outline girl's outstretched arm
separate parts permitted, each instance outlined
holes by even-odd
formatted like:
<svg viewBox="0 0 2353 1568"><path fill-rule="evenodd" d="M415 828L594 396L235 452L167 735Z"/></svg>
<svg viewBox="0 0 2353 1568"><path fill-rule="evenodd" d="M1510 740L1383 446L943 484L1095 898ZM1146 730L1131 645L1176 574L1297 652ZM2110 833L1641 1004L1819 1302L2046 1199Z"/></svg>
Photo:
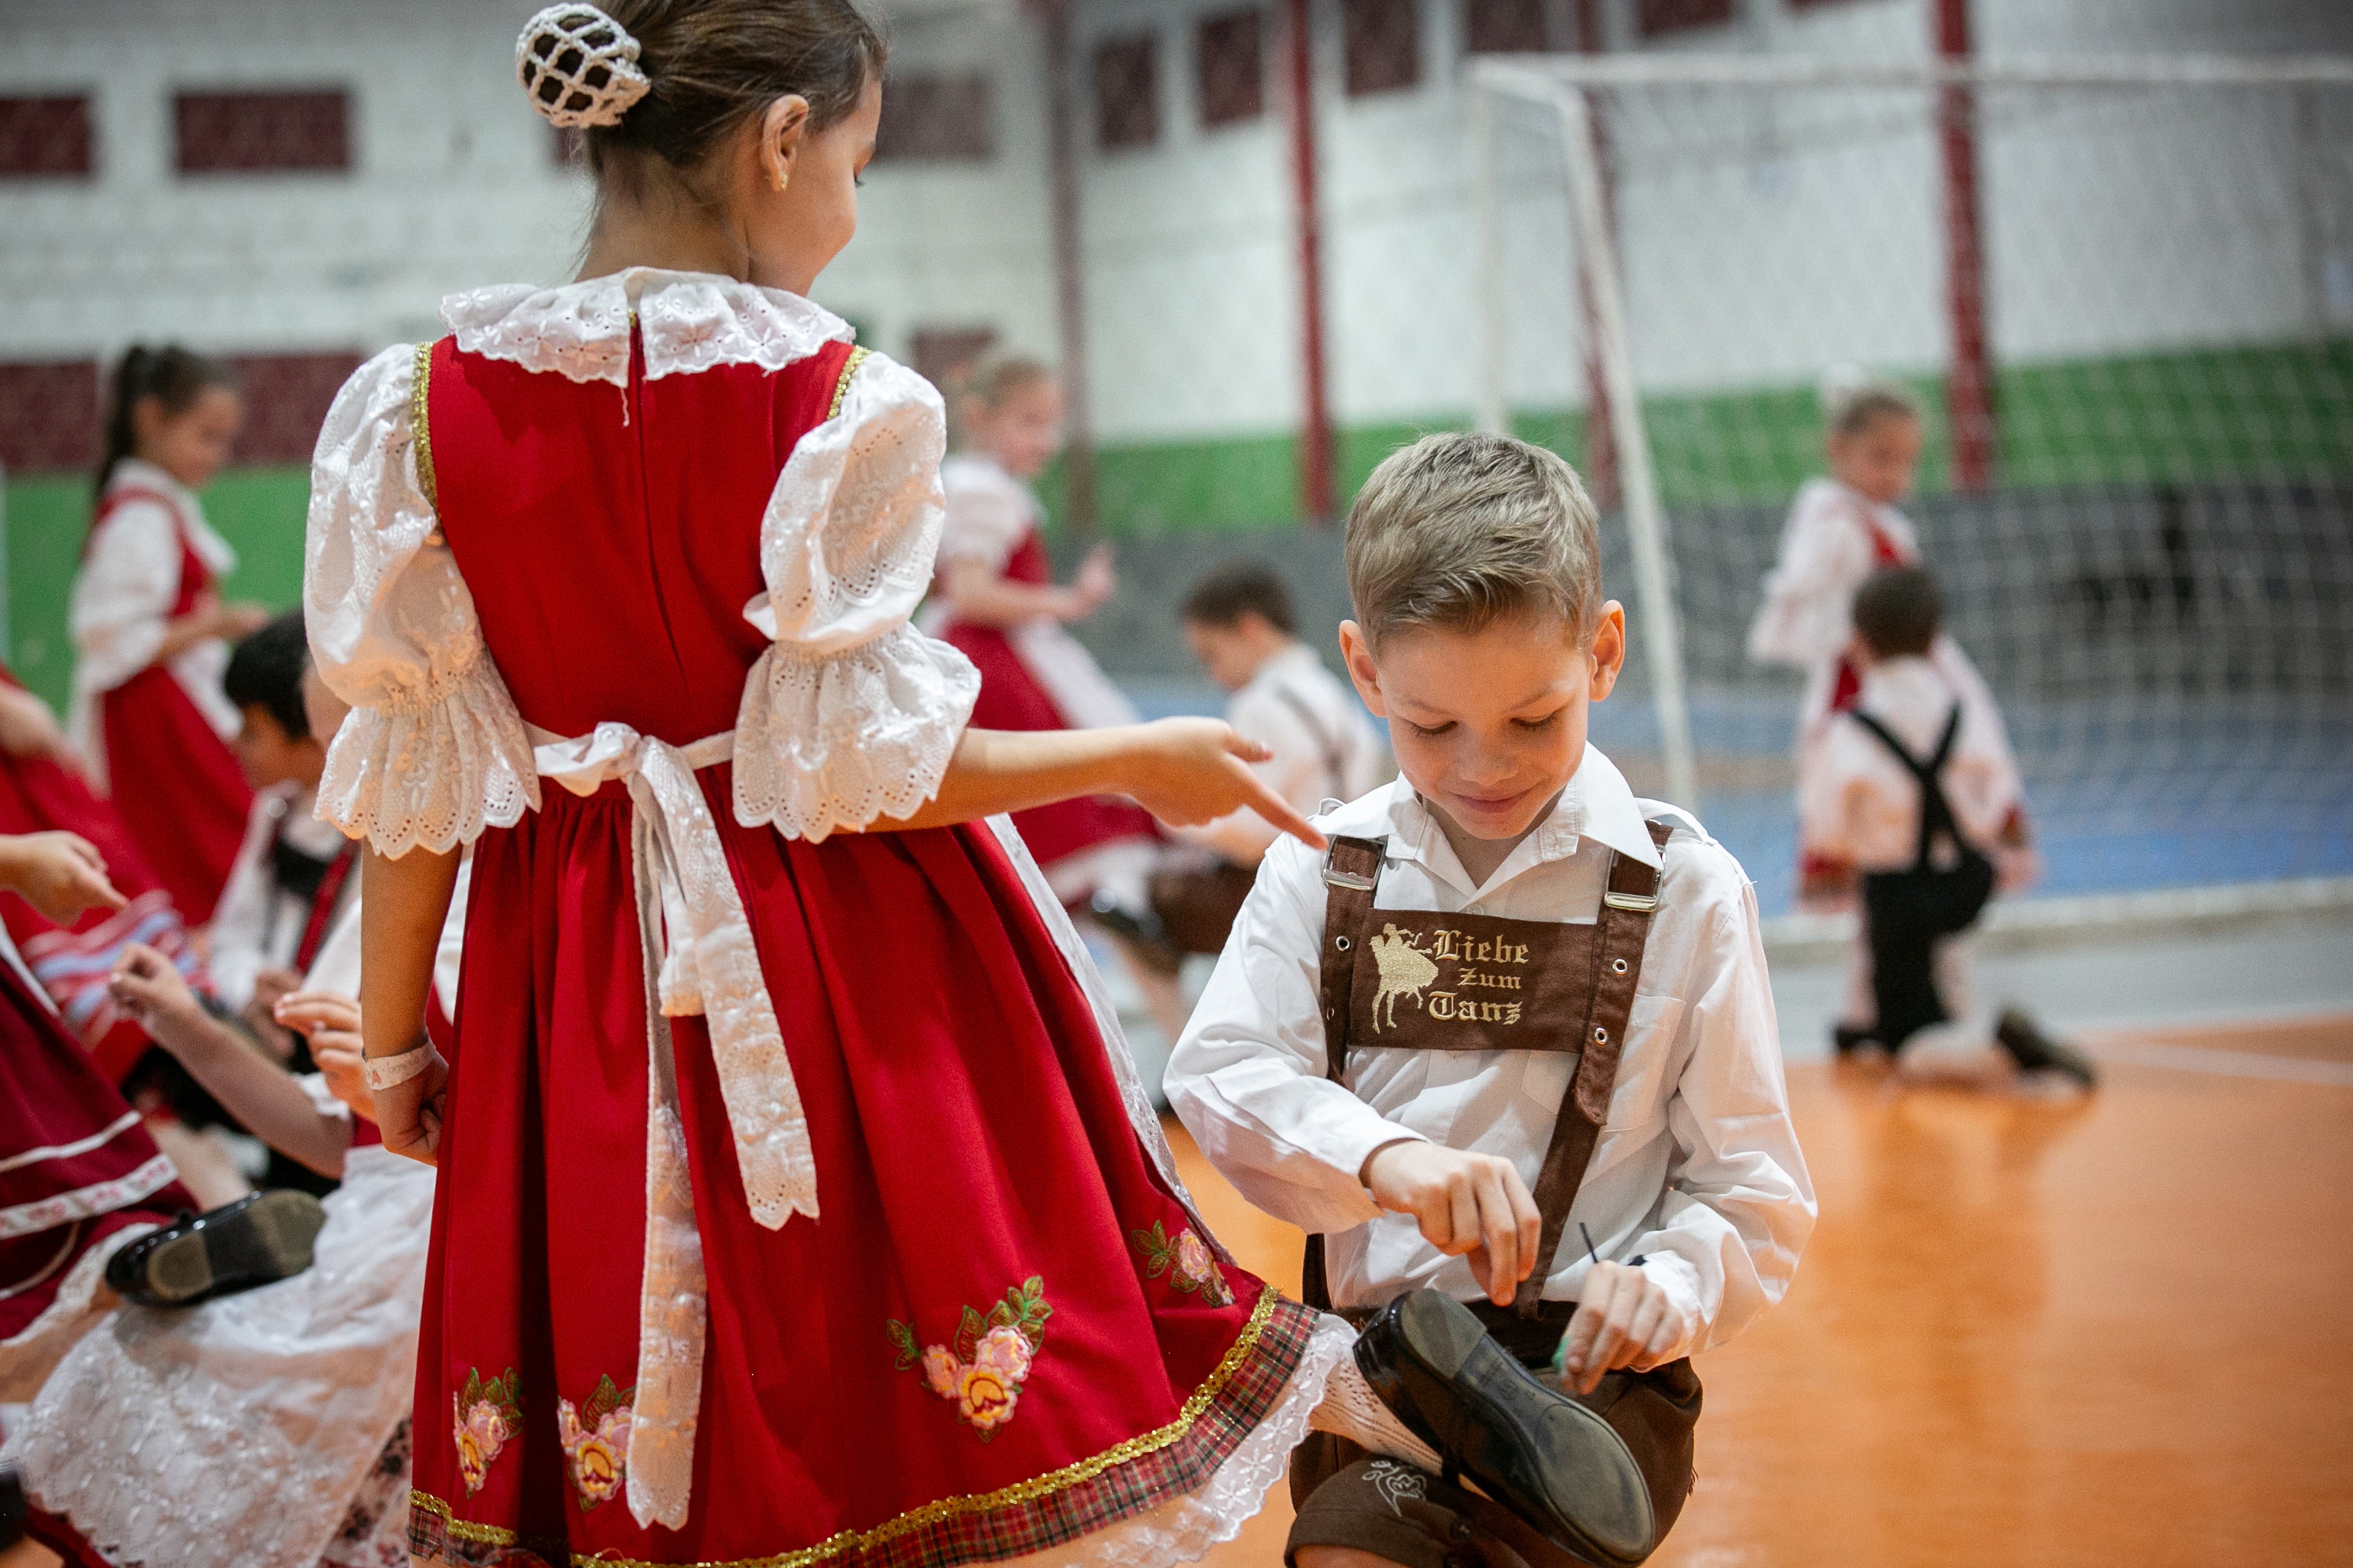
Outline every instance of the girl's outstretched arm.
<svg viewBox="0 0 2353 1568"><path fill-rule="evenodd" d="M1214 719L1181 718L1090 730L1032 731L965 731L934 799L908 818L877 822L874 828L886 831L950 825L1089 795L1113 794L1128 795L1165 823L1180 826L1205 824L1247 805L1281 830L1320 850L1326 842L1306 820L1258 776L1250 764L1268 760L1271 752Z"/></svg>
<svg viewBox="0 0 2353 1568"><path fill-rule="evenodd" d="M459 849L438 855L417 847L395 859L382 857L371 846L363 851L361 1031L365 1057L372 1059L401 1055L420 1047L428 1052L426 1069L397 1085L373 1091L377 1122L387 1149L430 1164L436 1163L448 1066L425 1037L424 1019L441 934L461 860Z"/></svg>

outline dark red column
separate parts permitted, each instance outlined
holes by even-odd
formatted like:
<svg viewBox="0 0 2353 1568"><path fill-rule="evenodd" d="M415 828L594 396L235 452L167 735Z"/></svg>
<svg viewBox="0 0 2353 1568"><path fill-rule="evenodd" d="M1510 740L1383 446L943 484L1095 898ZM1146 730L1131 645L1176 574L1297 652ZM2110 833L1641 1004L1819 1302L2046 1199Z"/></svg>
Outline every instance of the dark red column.
<svg viewBox="0 0 2353 1568"><path fill-rule="evenodd" d="M1944 180L1950 354L1947 402L1952 445L1952 480L1963 491L1982 491L1990 484L1997 449L1993 392L1989 359L1981 196L1979 187L1976 104L1971 88L1951 84L1938 89L1938 134ZM1946 60L1967 61L1972 55L1969 0L1936 0L1937 54Z"/></svg>
<svg viewBox="0 0 2353 1568"><path fill-rule="evenodd" d="M1313 523L1330 523L1335 518L1333 444L1328 403L1322 290L1320 205L1314 118L1312 0L1286 0L1285 75L1293 169L1301 321L1302 415L1299 437L1300 502L1303 517Z"/></svg>

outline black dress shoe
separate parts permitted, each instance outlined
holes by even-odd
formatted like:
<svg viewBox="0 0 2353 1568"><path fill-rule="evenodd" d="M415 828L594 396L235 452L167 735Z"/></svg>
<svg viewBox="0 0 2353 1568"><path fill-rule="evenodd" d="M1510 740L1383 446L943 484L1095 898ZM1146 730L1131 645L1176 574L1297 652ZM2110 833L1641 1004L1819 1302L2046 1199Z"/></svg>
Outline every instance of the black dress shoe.
<svg viewBox="0 0 2353 1568"><path fill-rule="evenodd" d="M308 1194L288 1189L259 1193L202 1215L188 1215L125 1245L110 1258L106 1272L107 1284L126 1299L153 1307L179 1307L288 1279L311 1266L315 1237L326 1220L319 1200Z"/></svg>
<svg viewBox="0 0 2353 1568"><path fill-rule="evenodd" d="M1490 1339L1471 1309L1439 1292L1422 1289L1402 1296L1379 1311L1362 1331L1356 1348L1357 1365L1377 1394L1418 1435L1440 1452L1451 1475L1463 1476L1556 1546L1608 1568L1628 1568L1645 1560L1655 1545L1655 1521L1645 1480L1625 1442L1600 1416L1540 1380Z"/></svg>
<svg viewBox="0 0 2353 1568"><path fill-rule="evenodd" d="M23 1539L25 1523L29 1505L22 1486L20 1474L15 1467L0 1468L0 1551L12 1547Z"/></svg>
<svg viewBox="0 0 2353 1568"><path fill-rule="evenodd" d="M2045 1036L2028 1016L2013 1008L2003 1013L1997 1024L1996 1038L2021 1072L2055 1071L2070 1079L2087 1090L2096 1086L2096 1073L2089 1058L2077 1049Z"/></svg>

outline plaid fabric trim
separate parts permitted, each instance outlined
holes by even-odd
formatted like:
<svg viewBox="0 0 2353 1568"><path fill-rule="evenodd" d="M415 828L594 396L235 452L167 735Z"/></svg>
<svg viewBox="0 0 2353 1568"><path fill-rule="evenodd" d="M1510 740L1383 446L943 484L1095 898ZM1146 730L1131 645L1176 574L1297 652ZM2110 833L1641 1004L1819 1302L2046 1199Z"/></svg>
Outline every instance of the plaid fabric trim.
<svg viewBox="0 0 2353 1568"><path fill-rule="evenodd" d="M662 1564L609 1556L569 1558L575 1568L942 1568L948 1563L1015 1558L1061 1545L1200 1489L1283 1396L1311 1340L1317 1314L1267 1288L1228 1354L1170 1424L1054 1472L982 1496L942 1499L865 1531L845 1531L813 1546L773 1556L723 1563ZM561 1545L536 1555L510 1531L452 1519L448 1504L417 1491L412 1500L411 1550L422 1559L469 1568L566 1561Z"/></svg>

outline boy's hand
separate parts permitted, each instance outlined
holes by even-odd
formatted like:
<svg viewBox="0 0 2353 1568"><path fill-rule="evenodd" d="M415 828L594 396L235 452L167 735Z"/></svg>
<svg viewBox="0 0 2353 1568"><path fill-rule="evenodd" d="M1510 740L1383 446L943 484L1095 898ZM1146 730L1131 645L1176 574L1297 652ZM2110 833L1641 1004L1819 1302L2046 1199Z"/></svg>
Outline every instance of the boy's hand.
<svg viewBox="0 0 2353 1568"><path fill-rule="evenodd" d="M70 832L48 831L25 835L0 837L0 885L16 891L44 916L59 925L69 924L92 906L120 910L128 901L108 880L104 858L91 843Z"/></svg>
<svg viewBox="0 0 2353 1568"><path fill-rule="evenodd" d="M180 971L160 952L144 944L132 943L124 950L112 973L108 989L111 999L167 1049L178 1036L172 1025L185 1026L204 1017L202 1007Z"/></svg>
<svg viewBox="0 0 2353 1568"><path fill-rule="evenodd" d="M1689 1329L1683 1314L1661 1286L1638 1268L1616 1262L1599 1262L1586 1275L1578 1307L1563 1339L1560 1365L1563 1386L1573 1394L1591 1394L1606 1373L1626 1367L1646 1368L1657 1364L1666 1350L1685 1339Z"/></svg>
<svg viewBox="0 0 2353 1568"><path fill-rule="evenodd" d="M1359 1178L1381 1208L1415 1216L1425 1239L1449 1256L1467 1256L1475 1279L1497 1307L1510 1305L1518 1283L1534 1268L1540 1239L1542 1218L1523 1179L1510 1161L1415 1139L1386 1144L1366 1159Z"/></svg>
<svg viewBox="0 0 2353 1568"><path fill-rule="evenodd" d="M1271 749L1242 736L1222 721L1197 717L1159 720L1140 727L1141 742L1129 766L1125 791L1156 818L1172 826L1200 826L1248 806L1279 829L1320 850L1327 842L1295 809L1265 784L1250 765L1271 759Z"/></svg>

